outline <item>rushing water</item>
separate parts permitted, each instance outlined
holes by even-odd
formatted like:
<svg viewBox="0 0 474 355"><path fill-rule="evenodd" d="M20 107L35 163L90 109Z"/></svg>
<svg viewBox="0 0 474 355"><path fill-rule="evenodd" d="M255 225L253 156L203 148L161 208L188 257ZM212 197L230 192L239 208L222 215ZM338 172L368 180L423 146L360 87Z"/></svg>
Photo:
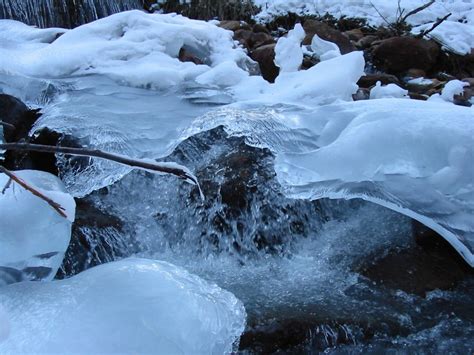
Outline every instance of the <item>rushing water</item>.
<svg viewBox="0 0 474 355"><path fill-rule="evenodd" d="M93 21L106 16L123 11L143 8L143 0L0 0L0 19L11 19L16 20L43 28L50 27L57 27L70 28Z"/></svg>
<svg viewBox="0 0 474 355"><path fill-rule="evenodd" d="M138 157L171 159L189 166L200 179L207 200L201 201L194 187L167 176L159 176L97 161L84 170L76 171L69 166L67 160L60 159L61 172L71 192L78 196L92 194L88 197L98 208L119 218L124 227L106 234L101 243L114 252L108 259L134 255L165 260L185 267L192 272L232 292L244 302L249 317L247 330L241 340L241 352L246 353L284 351L296 353L338 352L375 353L388 350L427 353L472 353L474 336L473 277L467 277L451 291L433 290L422 296L377 284L359 272L358 266L394 250L409 250L414 247L410 218L364 201L296 200L285 197L274 173L274 156L257 138L262 137L273 146L290 147L295 151L314 148L314 138L306 131L298 131L278 126L268 120L271 127L260 128L273 134L249 137L248 117L252 112L232 108L234 137L215 125L222 124L222 111L209 103L195 104L178 92L163 92L121 87L102 76L49 81L3 75L0 80L4 91L18 96L33 106L42 106L43 115L36 128L45 126L75 136L85 144ZM302 114L312 114L295 107L283 106L277 111L290 119ZM267 115L274 115L275 111L270 108Z"/></svg>

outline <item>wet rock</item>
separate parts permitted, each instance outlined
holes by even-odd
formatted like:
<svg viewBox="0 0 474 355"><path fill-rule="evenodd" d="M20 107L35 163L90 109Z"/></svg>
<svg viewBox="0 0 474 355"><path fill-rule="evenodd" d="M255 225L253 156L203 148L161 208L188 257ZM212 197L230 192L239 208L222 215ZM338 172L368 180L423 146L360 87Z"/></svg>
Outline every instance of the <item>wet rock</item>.
<svg viewBox="0 0 474 355"><path fill-rule="evenodd" d="M266 80L273 83L278 75L279 73L279 68L275 65L274 61L275 55L275 44L269 44L260 47L254 50L250 53L250 57L258 63L263 77Z"/></svg>
<svg viewBox="0 0 474 355"><path fill-rule="evenodd" d="M370 99L370 89L364 88L359 88L356 93L352 95L354 101L366 100Z"/></svg>
<svg viewBox="0 0 474 355"><path fill-rule="evenodd" d="M437 289L447 290L453 288L468 277L474 275L474 272L445 239L432 230L418 222L413 221L413 233L417 244L407 248L390 250L386 255L380 258L375 258L359 270L360 273L374 282L378 285L392 289L398 289L413 294L424 296L427 292Z"/></svg>
<svg viewBox="0 0 474 355"><path fill-rule="evenodd" d="M399 86L403 86L402 85L400 81L396 76L388 74L382 74L384 73L380 74L371 74L362 76L357 83L358 86L362 88L370 88L374 86L379 81L383 84L381 85L395 84Z"/></svg>
<svg viewBox="0 0 474 355"><path fill-rule="evenodd" d="M12 96L4 94L0 94L0 120L13 126L4 128L4 137L6 142L18 142L21 140L26 138L36 120L40 117L39 110L31 110L20 100Z"/></svg>
<svg viewBox="0 0 474 355"><path fill-rule="evenodd" d="M128 249L129 244L133 243L130 236L125 233L122 220L114 215L100 209L95 204L91 197L76 199L76 218L72 227L72 232L71 241L64 258L63 263L56 277L60 279L72 276L91 267L118 259L124 256L123 252Z"/></svg>
<svg viewBox="0 0 474 355"><path fill-rule="evenodd" d="M429 96L427 95L414 92L409 92L408 95L411 99L424 101L428 100Z"/></svg>
<svg viewBox="0 0 474 355"><path fill-rule="evenodd" d="M373 57L374 63L377 67L386 71L392 74L402 73L412 68L424 70L426 72L430 72L437 62L439 53L439 46L433 41L408 37L394 37L381 41L373 51Z"/></svg>
<svg viewBox="0 0 474 355"><path fill-rule="evenodd" d="M178 59L182 62L191 62L197 65L204 64L203 60L201 60L198 56L194 54L188 49L183 47L184 48L181 48L178 55Z"/></svg>
<svg viewBox="0 0 474 355"><path fill-rule="evenodd" d="M333 28L322 22L310 19L304 22L303 25L306 35L305 39L303 41L303 45L310 45L313 37L316 34L324 40L332 42L336 44L339 48L342 54L346 54L355 50L356 50L355 46L351 43L350 39L341 32Z"/></svg>

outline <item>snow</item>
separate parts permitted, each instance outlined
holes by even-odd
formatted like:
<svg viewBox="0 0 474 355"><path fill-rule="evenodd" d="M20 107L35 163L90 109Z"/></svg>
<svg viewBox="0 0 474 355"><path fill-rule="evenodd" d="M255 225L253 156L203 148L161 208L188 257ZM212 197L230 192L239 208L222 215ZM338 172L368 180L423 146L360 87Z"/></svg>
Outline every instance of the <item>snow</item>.
<svg viewBox="0 0 474 355"><path fill-rule="evenodd" d="M128 11L104 18L68 31L60 30L65 33L52 43L43 43L44 34L56 34L57 30L42 30L32 28L14 21L0 21L2 32L0 39L0 66L5 71L38 77L46 77L55 78L69 76L80 76L92 74L105 74L123 83L133 86L166 89L191 81L211 68L230 61L236 66L246 67L250 62L243 49L236 47L232 39L232 33L209 23L193 20L174 14L149 14L139 11ZM198 65L188 62L181 62L178 58L179 50L184 47L198 53L207 65ZM245 70L233 68L234 75L239 70L245 75ZM16 38L13 47L9 37ZM17 34L27 33L17 38Z"/></svg>
<svg viewBox="0 0 474 355"><path fill-rule="evenodd" d="M370 91L370 99L393 98L406 98L408 94L408 91L403 89L395 84L390 84L382 86L379 80L374 87Z"/></svg>
<svg viewBox="0 0 474 355"><path fill-rule="evenodd" d="M74 219L75 211L75 201L65 190L61 181L53 175L45 172L29 170L13 172L20 178L65 208L68 219L61 216L43 200L37 197L14 182L0 196L0 267L23 271L23 278L31 277L50 280L54 277L61 263L71 237L71 224ZM13 274L5 269L0 278L0 283L8 282ZM0 186L2 190L9 180L5 174L0 174Z"/></svg>
<svg viewBox="0 0 474 355"><path fill-rule="evenodd" d="M274 61L276 66L280 67L280 73L291 72L297 72L303 60L303 52L301 48L301 43L305 37L305 33L302 26L298 22L295 26L293 30L290 30L286 37L279 38L275 47L275 57Z"/></svg>
<svg viewBox="0 0 474 355"><path fill-rule="evenodd" d="M311 48L315 55L322 61L330 59L337 57L341 55L339 48L335 43L323 40L316 33L313 37L311 44Z"/></svg>
<svg viewBox="0 0 474 355"><path fill-rule="evenodd" d="M254 0L255 4L261 7L262 11L254 17L259 22L271 21L274 17L292 12L302 15L323 15L328 13L338 18L345 17L366 19L369 25L376 26L386 26L386 21L392 23L396 21L400 14L398 10L398 1L376 0L347 0L343 1L323 0ZM468 54L474 46L474 36L472 36L474 23L474 3L470 0L437 0L433 5L414 15L407 18L407 22L414 26L413 32L418 33L422 30L430 27L437 19L453 13L448 19L429 35L440 41L449 50L462 54ZM404 10L404 14L427 3L425 0L400 0L400 8Z"/></svg>
<svg viewBox="0 0 474 355"><path fill-rule="evenodd" d="M447 101L448 101L452 102L454 98L455 95L458 95L463 93L465 87L469 86L469 83L458 80L452 80L445 84L445 85L441 93L441 98Z"/></svg>
<svg viewBox="0 0 474 355"><path fill-rule="evenodd" d="M222 354L232 352L233 344L244 330L246 314L242 303L230 293L187 272L183 269L165 262L142 259L126 259L93 268L66 280L40 283L28 282L3 287L0 296L0 301L10 322L10 334L7 340L0 344L0 353L5 354L28 353L114 353L205 354Z"/></svg>

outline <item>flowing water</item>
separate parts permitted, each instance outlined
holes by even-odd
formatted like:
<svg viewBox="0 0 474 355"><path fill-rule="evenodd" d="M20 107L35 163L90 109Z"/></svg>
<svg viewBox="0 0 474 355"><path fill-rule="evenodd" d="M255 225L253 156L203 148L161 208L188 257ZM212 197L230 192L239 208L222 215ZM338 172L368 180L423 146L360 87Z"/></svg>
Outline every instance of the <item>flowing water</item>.
<svg viewBox="0 0 474 355"><path fill-rule="evenodd" d="M0 0L0 19L11 19L20 21L28 24L37 26L41 28L52 27L72 28L118 12L143 8L143 0L103 0L99 1L95 0Z"/></svg>
<svg viewBox="0 0 474 355"><path fill-rule="evenodd" d="M0 81L5 92L18 96L31 106L42 107L42 116L35 128L47 127L75 137L83 144L140 158L170 159L186 165L199 177L206 200L201 200L196 188L168 176L159 176L95 160L78 171L64 158L59 158L61 174L69 189L77 197L87 196L99 209L119 218L124 226L119 230L109 230L101 241L106 260L135 255L172 262L232 292L244 302L248 315L247 330L242 337L240 347L242 353L269 352L316 353L322 351L341 353L377 353L382 351L432 353L471 353L474 347L474 279L471 274L449 291L433 290L421 295L383 286L364 276L359 267L392 251L404 251L414 247L411 218L365 201L291 199L285 195L275 174L275 153L266 147L296 151L314 149L315 137L306 131L293 130L278 125L272 116L282 115L289 120L311 114L311 110L291 106L261 107L256 110L244 110L234 107L221 108L217 100L195 100L200 94L180 91L162 92L120 86L106 78L97 76L52 81L2 75ZM227 128L223 128L223 116L228 117ZM268 120L252 119L265 114Z"/></svg>

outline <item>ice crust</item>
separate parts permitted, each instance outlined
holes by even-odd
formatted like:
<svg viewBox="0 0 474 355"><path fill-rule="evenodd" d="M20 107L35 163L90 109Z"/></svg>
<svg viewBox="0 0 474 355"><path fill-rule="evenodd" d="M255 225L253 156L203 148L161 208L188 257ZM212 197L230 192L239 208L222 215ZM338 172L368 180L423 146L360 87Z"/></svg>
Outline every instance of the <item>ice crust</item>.
<svg viewBox="0 0 474 355"><path fill-rule="evenodd" d="M30 353L130 353L153 354L221 354L230 353L244 328L246 315L242 303L230 293L191 274L183 269L168 263L143 259L127 259L95 267L69 279L44 283L26 282L3 287L0 294L0 303L5 311L0 316L6 317L10 324L8 337L0 345L0 353L5 354Z"/></svg>
<svg viewBox="0 0 474 355"><path fill-rule="evenodd" d="M74 219L75 211L75 201L66 191L61 181L53 175L45 172L29 170L15 171L16 175L59 204L65 209L68 219L63 217L44 201L14 182L0 195L0 268L0 283L7 283L26 279L42 279L49 280L54 277L61 263L71 237L71 224ZM0 186L2 190L9 180L5 174L0 174ZM16 281L15 277L21 277Z"/></svg>

